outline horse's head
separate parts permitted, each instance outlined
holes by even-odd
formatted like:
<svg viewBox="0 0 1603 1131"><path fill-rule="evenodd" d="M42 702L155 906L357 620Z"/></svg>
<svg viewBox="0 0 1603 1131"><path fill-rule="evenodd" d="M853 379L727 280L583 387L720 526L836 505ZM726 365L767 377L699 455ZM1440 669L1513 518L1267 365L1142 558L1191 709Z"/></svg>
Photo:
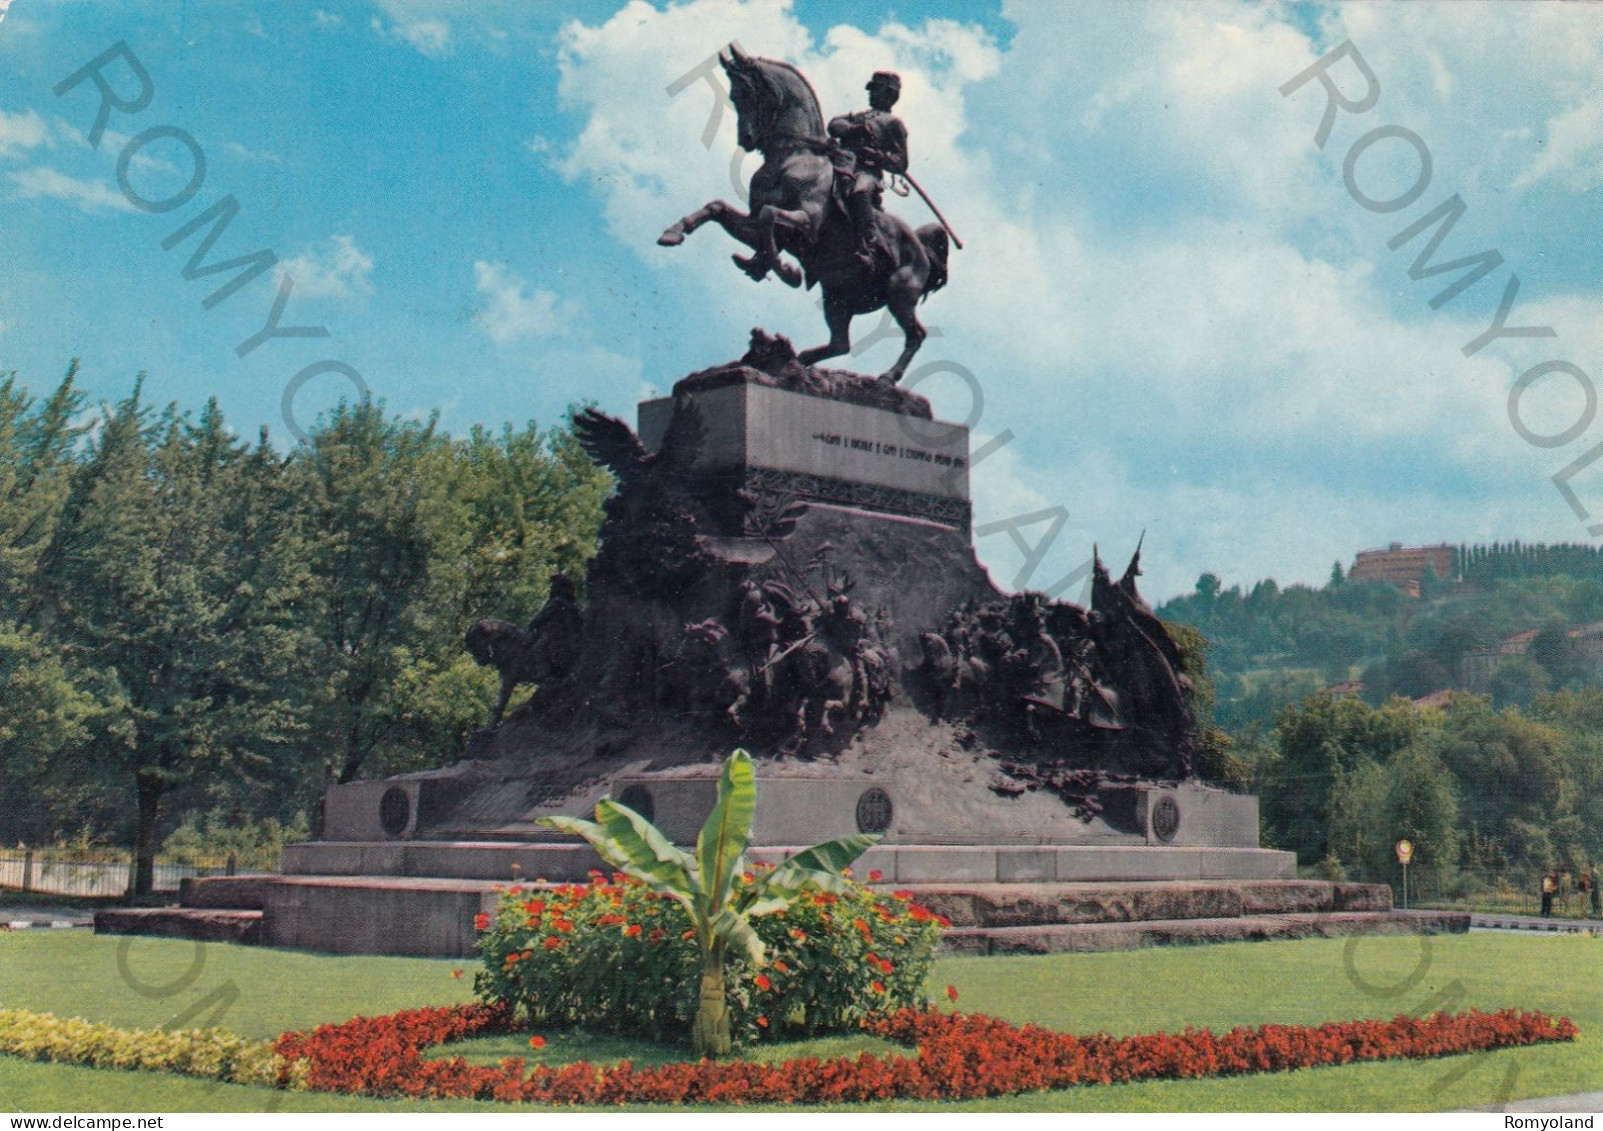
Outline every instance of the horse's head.
<svg viewBox="0 0 1603 1131"><path fill-rule="evenodd" d="M745 150L753 153L782 138L805 138L822 142L825 138L822 118L815 95L806 79L789 64L748 55L734 42L719 57L730 82L731 99L737 111L737 143Z"/></svg>

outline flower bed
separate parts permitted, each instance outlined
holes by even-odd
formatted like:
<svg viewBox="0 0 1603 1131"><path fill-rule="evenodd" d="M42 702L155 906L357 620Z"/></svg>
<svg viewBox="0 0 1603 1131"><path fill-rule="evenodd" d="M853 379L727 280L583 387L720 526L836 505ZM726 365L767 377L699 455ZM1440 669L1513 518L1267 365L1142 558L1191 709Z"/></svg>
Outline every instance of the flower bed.
<svg viewBox="0 0 1603 1131"><path fill-rule="evenodd" d="M681 905L624 875L593 872L591 883L503 890L496 913L478 917L484 966L474 983L482 1001L513 1006L518 1019L533 1025L571 1025L660 1039L689 1032L697 1007L699 960L690 919ZM759 969L738 952L729 961L727 1000L735 1045L856 1031L870 1018L926 1004L924 989L944 919L914 902L909 891L882 894L849 881L833 892L816 891L796 898L783 910L751 918L752 929L765 945L768 959ZM763 866L733 880L736 893L751 889Z"/></svg>
<svg viewBox="0 0 1603 1131"><path fill-rule="evenodd" d="M447 1097L549 1104L696 1103L813 1103L908 1099L955 1100L1091 1084L1235 1075L1398 1058L1425 1058L1574 1039L1579 1033L1571 1020L1512 1010L1330 1023L1316 1027L1271 1025L1216 1034L1204 1029L1116 1038L1103 1034L1083 1038L981 1016L906 1009L865 1026L870 1032L913 1047L913 1054L829 1059L805 1058L776 1063L702 1061L637 1069L627 1063L602 1068L583 1061L551 1068L510 1057L496 1067L472 1065L459 1057L424 1061L422 1048L506 1028L511 1013L502 1008L471 1005L365 1018L280 1037L275 1050L303 1076L309 1088L380 1096Z"/></svg>
<svg viewBox="0 0 1603 1131"><path fill-rule="evenodd" d="M292 1066L275 1052L272 1042L253 1040L215 1029L193 1030L125 1030L104 1024L17 1009L0 1009L0 1053L41 1061L96 1067L168 1072L241 1084L299 1087L307 1066Z"/></svg>

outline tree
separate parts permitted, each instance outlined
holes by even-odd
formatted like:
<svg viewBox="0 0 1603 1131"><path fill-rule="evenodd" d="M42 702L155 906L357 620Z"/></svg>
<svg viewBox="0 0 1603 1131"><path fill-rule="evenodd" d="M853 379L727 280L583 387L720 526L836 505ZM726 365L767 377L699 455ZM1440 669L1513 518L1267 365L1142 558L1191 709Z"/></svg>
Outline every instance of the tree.
<svg viewBox="0 0 1603 1131"><path fill-rule="evenodd" d="M1336 588L1345 583L1346 577L1341 562L1338 560L1333 563L1327 586L1327 588Z"/></svg>
<svg viewBox="0 0 1603 1131"><path fill-rule="evenodd" d="M88 456L77 468L63 514L46 555L51 564L47 597L53 631L82 665L102 673L106 683L100 722L84 763L85 772L112 773L133 787L135 815L132 894L149 894L164 796L178 784L273 761L299 733L297 714L278 692L295 661L295 634L286 617L296 598L294 547L279 519L274 487L283 465L264 442L253 452L231 439L214 401L194 421L171 408L154 418L136 390L108 416Z"/></svg>
<svg viewBox="0 0 1603 1131"><path fill-rule="evenodd" d="M1550 688L1550 677L1545 669L1525 656L1512 656L1500 663L1490 681L1493 703L1497 708L1526 706Z"/></svg>
<svg viewBox="0 0 1603 1131"><path fill-rule="evenodd" d="M1441 870L1456 864L1458 848L1456 829L1458 810L1451 776L1428 742L1412 744L1398 752L1386 768L1386 786L1383 804L1380 808L1385 826L1380 842L1387 847L1405 837L1415 845L1417 865ZM1381 869L1389 865L1383 859L1373 864L1371 874L1385 874Z"/></svg>
<svg viewBox="0 0 1603 1131"><path fill-rule="evenodd" d="M1557 688L1583 683L1596 674L1595 666L1590 662L1565 625L1550 625L1541 629L1532 640L1527 656L1546 672L1550 686ZM1530 701L1529 696L1519 704L1524 705Z"/></svg>
<svg viewBox="0 0 1603 1131"><path fill-rule="evenodd" d="M1406 702L1396 700L1377 710L1358 700L1317 695L1281 711L1276 721L1279 756L1264 782L1263 799L1265 823L1275 843L1296 852L1300 861L1312 865L1331 853L1332 800L1342 776L1355 773L1366 761L1382 762L1418 738L1425 726L1418 711Z"/></svg>
<svg viewBox="0 0 1603 1131"><path fill-rule="evenodd" d="M725 979L725 961L731 947L741 947L758 965L764 960L764 945L749 923L752 917L782 911L806 888L840 891L845 883L840 872L880 839L877 835L861 834L832 840L797 853L742 892L735 893L735 878L746 870L744 860L756 804L756 773L745 750L736 750L724 763L719 780L717 801L701 829L694 856L674 846L655 826L633 810L607 798L597 803L594 822L558 816L540 818L541 823L585 839L611 865L681 903L691 917L701 958L698 1010L692 1029L693 1051L702 1056L725 1056L731 1047Z"/></svg>

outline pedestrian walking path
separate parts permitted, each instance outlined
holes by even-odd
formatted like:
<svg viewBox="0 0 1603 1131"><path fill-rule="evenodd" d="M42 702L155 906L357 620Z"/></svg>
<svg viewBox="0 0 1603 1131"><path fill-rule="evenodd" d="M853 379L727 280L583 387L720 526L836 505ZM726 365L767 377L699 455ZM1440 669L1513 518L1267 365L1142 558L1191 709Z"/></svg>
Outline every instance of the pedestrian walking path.
<svg viewBox="0 0 1603 1131"><path fill-rule="evenodd" d="M44 905L0 905L0 929L20 930L33 929L63 929L93 926L93 911L74 908L51 907Z"/></svg>
<svg viewBox="0 0 1603 1131"><path fill-rule="evenodd" d="M1473 912L1471 916L1470 929L1520 930L1542 932L1603 934L1603 919L1577 919L1496 913Z"/></svg>

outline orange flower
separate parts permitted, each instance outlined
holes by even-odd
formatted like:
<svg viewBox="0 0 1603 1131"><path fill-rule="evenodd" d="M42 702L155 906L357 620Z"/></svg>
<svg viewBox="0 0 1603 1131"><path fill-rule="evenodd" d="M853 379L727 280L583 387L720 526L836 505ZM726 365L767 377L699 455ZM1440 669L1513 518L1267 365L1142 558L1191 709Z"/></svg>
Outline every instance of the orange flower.
<svg viewBox="0 0 1603 1131"><path fill-rule="evenodd" d="M535 1035L530 1037L528 1043L531 1048L536 1050L544 1048L546 1044L546 1039L540 1035Z"/></svg>
<svg viewBox="0 0 1603 1131"><path fill-rule="evenodd" d="M950 1001L955 1002L959 999L959 995L955 985L949 984L946 988L946 994Z"/></svg>
<svg viewBox="0 0 1603 1131"><path fill-rule="evenodd" d="M887 990L884 984L878 980L871 981L871 987L877 994L885 994Z"/></svg>
<svg viewBox="0 0 1603 1131"><path fill-rule="evenodd" d="M765 974L757 974L754 980L760 990L766 991L771 990L772 986L771 980Z"/></svg>
<svg viewBox="0 0 1603 1131"><path fill-rule="evenodd" d="M769 1027L769 1019L765 1016L759 1015L756 1020L758 1026L765 1029Z"/></svg>
<svg viewBox="0 0 1603 1131"><path fill-rule="evenodd" d="M695 937L695 929L687 929L682 933L681 938L685 940L689 940Z"/></svg>
<svg viewBox="0 0 1603 1131"><path fill-rule="evenodd" d="M623 932L626 937L636 937L641 934L642 928L640 924L629 924Z"/></svg>
<svg viewBox="0 0 1603 1131"><path fill-rule="evenodd" d="M454 979L459 979L463 977L464 971L461 969L456 969L452 971L451 976Z"/></svg>
<svg viewBox="0 0 1603 1131"><path fill-rule="evenodd" d="M544 940L543 945L547 950L554 950L560 948L563 944L563 939L553 936L549 936Z"/></svg>
<svg viewBox="0 0 1603 1131"><path fill-rule="evenodd" d="M776 960L772 965L775 970L781 973L788 973L789 969L786 963L781 960Z"/></svg>

